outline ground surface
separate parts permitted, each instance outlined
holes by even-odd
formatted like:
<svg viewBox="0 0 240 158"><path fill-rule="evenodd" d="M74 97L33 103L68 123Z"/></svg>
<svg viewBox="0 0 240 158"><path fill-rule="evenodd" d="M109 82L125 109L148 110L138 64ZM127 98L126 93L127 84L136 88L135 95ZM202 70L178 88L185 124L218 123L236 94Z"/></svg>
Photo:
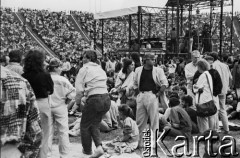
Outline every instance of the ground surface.
<svg viewBox="0 0 240 158"><path fill-rule="evenodd" d="M71 141L70 149L70 153L68 157L71 158L88 158L89 156L83 154L82 151L81 140L80 136L78 137L70 137L70 143ZM114 153L110 153L110 156L109 154L102 157L105 158L111 156L111 158L143 158L142 153L144 151L140 150L136 150L134 153L130 154L121 154L121 155ZM118 129L108 133L101 133L101 137L103 141L103 143L112 140L117 136L122 134L122 133L121 129ZM57 132L55 132L54 142L53 147L52 158L59 158L58 146L57 145L58 143L56 135L57 135ZM237 145L240 149L240 131L232 131L228 134L234 137L237 143ZM181 143L181 142L176 143L173 138L169 138L167 137L164 141L167 147L171 149L174 145ZM159 146L158 149L158 157L163 158L167 157L162 151ZM202 157L204 149L203 150L204 147L202 143L200 143L200 147L199 152L200 157ZM194 143L190 142L190 152L193 152L193 144ZM74 121L77 118L73 117L70 117L69 120L70 123ZM240 125L240 121L238 120L234 120L230 122L233 122L237 124ZM178 153L184 150L182 149L180 149ZM93 148L94 150L94 146L93 144ZM238 151L239 152L240 154L240 151Z"/></svg>

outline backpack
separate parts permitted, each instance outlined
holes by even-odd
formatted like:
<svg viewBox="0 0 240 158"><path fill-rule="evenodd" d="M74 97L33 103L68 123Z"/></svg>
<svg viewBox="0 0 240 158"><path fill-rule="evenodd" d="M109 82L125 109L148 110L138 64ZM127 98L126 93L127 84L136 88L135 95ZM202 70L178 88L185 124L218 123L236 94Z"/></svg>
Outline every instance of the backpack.
<svg viewBox="0 0 240 158"><path fill-rule="evenodd" d="M210 69L209 72L212 78L213 84L213 96L215 96L215 97L220 94L221 94L223 85L222 82L220 75L217 70L213 69Z"/></svg>

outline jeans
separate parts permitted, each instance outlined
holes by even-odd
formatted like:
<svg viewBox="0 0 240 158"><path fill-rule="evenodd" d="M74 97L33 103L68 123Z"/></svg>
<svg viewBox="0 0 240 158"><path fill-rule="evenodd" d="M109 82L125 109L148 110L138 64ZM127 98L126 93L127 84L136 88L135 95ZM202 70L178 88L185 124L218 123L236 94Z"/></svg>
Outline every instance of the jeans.
<svg viewBox="0 0 240 158"><path fill-rule="evenodd" d="M229 131L228 119L227 114L225 102L226 102L226 95L224 94L220 94L218 95L219 97L219 103L220 107L219 111L219 115L223 125L223 127L225 131Z"/></svg>
<svg viewBox="0 0 240 158"><path fill-rule="evenodd" d="M82 118L80 123L81 139L84 153L89 154L92 152L92 139L94 142L96 147L100 146L101 145L100 132L99 125L102 119L102 116L109 110L111 103L110 98L108 94L100 94L96 95L92 95L87 98L86 103L82 112Z"/></svg>

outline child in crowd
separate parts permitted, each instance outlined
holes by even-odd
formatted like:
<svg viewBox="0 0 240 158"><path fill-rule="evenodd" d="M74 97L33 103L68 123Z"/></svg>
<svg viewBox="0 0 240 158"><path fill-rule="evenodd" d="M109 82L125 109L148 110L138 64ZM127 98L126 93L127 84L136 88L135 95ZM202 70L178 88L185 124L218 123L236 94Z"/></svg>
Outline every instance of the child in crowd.
<svg viewBox="0 0 240 158"><path fill-rule="evenodd" d="M132 110L128 105L124 104L123 104L118 107L118 108L120 120L122 121L123 135L123 137L118 137L112 141L112 143L115 147L115 150L120 153L130 153L134 151L137 148L139 139L139 132L138 127L136 123L133 119L133 114Z"/></svg>

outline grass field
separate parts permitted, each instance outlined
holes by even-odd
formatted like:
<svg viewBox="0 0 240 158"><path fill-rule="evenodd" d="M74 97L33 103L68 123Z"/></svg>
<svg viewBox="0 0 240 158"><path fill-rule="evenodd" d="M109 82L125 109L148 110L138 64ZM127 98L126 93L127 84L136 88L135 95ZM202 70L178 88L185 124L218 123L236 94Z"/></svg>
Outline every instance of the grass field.
<svg viewBox="0 0 240 158"><path fill-rule="evenodd" d="M101 133L101 137L103 142L109 141L112 140L118 136L122 135L122 131L121 129L117 129L107 133ZM233 136L235 138L237 147L239 148L238 151L240 154L240 131L230 131L229 135ZM175 138L166 137L166 138L164 141L165 145L169 148L171 149L174 145L181 143L182 142L177 142L173 139ZM79 136L77 137L70 137L70 142L73 144L81 144L81 137ZM162 158L167 157L162 151L159 146L157 150L158 156L158 157ZM200 143L199 154L201 158L204 152L204 147L203 143ZM57 136L56 138L57 132L58 131L55 131L54 138L54 144L57 145L58 143ZM141 150L136 150L135 153L140 156L138 157L143 157L142 154L143 151ZM193 152L193 144L191 140L189 145L190 147L190 152ZM69 123L72 123L77 118L73 117L70 117L69 119ZM234 120L230 121L240 125L240 120ZM125 158L132 158L131 154L127 156L123 157ZM177 152L179 153L183 151L183 148L182 148ZM223 135L224 134L220 134L221 138ZM75 149L78 150L82 150L80 149ZM239 158L240 156L238 157L235 158ZM81 157L82 156L78 157L81 158Z"/></svg>

